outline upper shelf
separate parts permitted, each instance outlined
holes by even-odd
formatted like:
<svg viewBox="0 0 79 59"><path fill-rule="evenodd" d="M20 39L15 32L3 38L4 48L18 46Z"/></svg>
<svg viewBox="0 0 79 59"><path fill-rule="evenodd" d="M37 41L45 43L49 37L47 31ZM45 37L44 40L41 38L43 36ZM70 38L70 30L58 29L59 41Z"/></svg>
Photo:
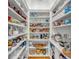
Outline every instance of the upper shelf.
<svg viewBox="0 0 79 59"><path fill-rule="evenodd" d="M8 22L9 26L10 25L21 27L25 28L26 26L14 23Z"/></svg>
<svg viewBox="0 0 79 59"><path fill-rule="evenodd" d="M9 0L9 3L10 1L13 5L14 3L14 6L18 8L20 10L22 10L20 11L24 14L22 15L26 15L26 13L23 7L24 6L21 6L19 2L15 0ZM24 1L21 2L24 3Z"/></svg>
<svg viewBox="0 0 79 59"><path fill-rule="evenodd" d="M40 19L45 18L43 19L49 18L50 20L50 13L48 12L30 12L30 18L35 18Z"/></svg>
<svg viewBox="0 0 79 59"><path fill-rule="evenodd" d="M62 9L63 11L63 9L70 1L71 0L66 0L65 2L59 9L53 16L53 17L57 15Z"/></svg>
<svg viewBox="0 0 79 59"><path fill-rule="evenodd" d="M58 16L53 17L53 21L52 19L53 22L59 20L71 17L71 11L67 12L69 13L64 13L62 10L62 12L57 15Z"/></svg>
<svg viewBox="0 0 79 59"><path fill-rule="evenodd" d="M62 28L66 27L70 27L71 25L72 24L67 24L65 25L55 26L52 28L61 28L64 27Z"/></svg>
<svg viewBox="0 0 79 59"><path fill-rule="evenodd" d="M8 14L13 17L17 19L18 20L23 21L27 21L25 19L13 10L12 8L8 7Z"/></svg>
<svg viewBox="0 0 79 59"><path fill-rule="evenodd" d="M36 19L40 18L38 19L42 19L51 18L48 16L40 16L38 17L39 16L35 17L29 17L35 19L36 18Z"/></svg>

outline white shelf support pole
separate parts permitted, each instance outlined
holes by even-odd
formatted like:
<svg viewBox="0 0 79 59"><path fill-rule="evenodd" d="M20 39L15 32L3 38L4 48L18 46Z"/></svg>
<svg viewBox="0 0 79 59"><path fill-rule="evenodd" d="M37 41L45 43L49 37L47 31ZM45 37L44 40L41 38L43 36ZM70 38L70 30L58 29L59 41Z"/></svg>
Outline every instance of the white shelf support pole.
<svg viewBox="0 0 79 59"><path fill-rule="evenodd" d="M51 40L52 32L52 12L50 10L50 39L48 40ZM52 59L52 55L51 58ZM50 53L51 55L51 52Z"/></svg>
<svg viewBox="0 0 79 59"><path fill-rule="evenodd" d="M27 53L26 51L27 55L27 59L28 59L29 53L29 38L30 40L29 36L30 38L29 29L30 24L29 26L30 16L30 12L28 10L28 35L27 46Z"/></svg>

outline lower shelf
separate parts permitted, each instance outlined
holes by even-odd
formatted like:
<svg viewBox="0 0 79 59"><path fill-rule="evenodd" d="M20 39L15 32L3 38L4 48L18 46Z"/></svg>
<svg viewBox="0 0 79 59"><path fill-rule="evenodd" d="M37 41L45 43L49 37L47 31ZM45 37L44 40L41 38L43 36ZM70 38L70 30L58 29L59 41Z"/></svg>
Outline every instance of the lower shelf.
<svg viewBox="0 0 79 59"><path fill-rule="evenodd" d="M19 33L19 34L11 36L8 37L9 40L17 37L20 36L27 34L28 33Z"/></svg>
<svg viewBox="0 0 79 59"><path fill-rule="evenodd" d="M18 52L14 55L10 58L12 59L18 59L19 58L21 54L24 50L26 47L24 46L23 48L18 51L20 52Z"/></svg>
<svg viewBox="0 0 79 59"><path fill-rule="evenodd" d="M9 55L17 49L25 40L21 41L18 43L17 44L15 47L13 47L11 51L9 51L8 55Z"/></svg>
<svg viewBox="0 0 79 59"><path fill-rule="evenodd" d="M64 51L62 51L64 47L61 47L58 43L53 40L50 40L50 42L54 45L55 45L56 48L68 59L71 59L62 52Z"/></svg>
<svg viewBox="0 0 79 59"><path fill-rule="evenodd" d="M50 55L48 55L28 55L31 57L43 57L41 56L46 57Z"/></svg>
<svg viewBox="0 0 79 59"><path fill-rule="evenodd" d="M49 56L45 57L44 56L38 57L40 56L36 57L38 56L32 57L34 56L29 56L28 59L50 59L50 57Z"/></svg>
<svg viewBox="0 0 79 59"><path fill-rule="evenodd" d="M13 59L18 59L18 57L19 57L26 47L24 46L19 52Z"/></svg>

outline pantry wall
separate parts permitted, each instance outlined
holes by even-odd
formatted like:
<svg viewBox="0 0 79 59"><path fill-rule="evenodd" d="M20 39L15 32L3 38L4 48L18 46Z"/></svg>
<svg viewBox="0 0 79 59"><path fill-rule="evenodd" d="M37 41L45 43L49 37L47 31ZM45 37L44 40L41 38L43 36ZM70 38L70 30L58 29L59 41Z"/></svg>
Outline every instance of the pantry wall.
<svg viewBox="0 0 79 59"><path fill-rule="evenodd" d="M8 0L8 59L71 59L71 1L69 0L53 0L55 1L50 0L51 1L53 2L52 6L49 10L49 7L48 7L44 9L41 8L33 9L33 6L32 9L28 7L30 6L28 2L26 1L30 1L30 5L33 2L35 4L35 2L34 2L30 0ZM45 4L42 2L49 1L47 0L35 0L33 1L37 1L36 4L39 1L40 1L41 5L42 3ZM46 5L42 6L44 7Z"/></svg>

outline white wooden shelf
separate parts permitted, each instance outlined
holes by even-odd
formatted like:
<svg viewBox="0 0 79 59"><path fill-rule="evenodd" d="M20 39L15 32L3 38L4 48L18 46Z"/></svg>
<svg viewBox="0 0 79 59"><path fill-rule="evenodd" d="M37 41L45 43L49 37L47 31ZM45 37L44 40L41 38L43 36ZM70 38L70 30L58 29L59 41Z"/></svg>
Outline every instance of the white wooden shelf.
<svg viewBox="0 0 79 59"><path fill-rule="evenodd" d="M51 33L49 32L31 32L30 33L38 34L47 33Z"/></svg>
<svg viewBox="0 0 79 59"><path fill-rule="evenodd" d="M17 0L8 0L14 4L14 6L15 6L22 11L23 15L27 16L26 15L26 12L24 10L20 5ZM22 2L23 2L23 1L22 0Z"/></svg>
<svg viewBox="0 0 79 59"><path fill-rule="evenodd" d="M62 11L61 13L54 17L52 21L54 22L55 21L67 18L71 16L71 11L67 13L65 13Z"/></svg>
<svg viewBox="0 0 79 59"><path fill-rule="evenodd" d="M34 47L30 46L29 48L34 49L39 47ZM45 48L45 49L49 48L47 45L46 47L42 47L39 49L43 48L41 49Z"/></svg>
<svg viewBox="0 0 79 59"><path fill-rule="evenodd" d="M22 0L25 10L28 11L29 10L29 6L27 4L26 0Z"/></svg>
<svg viewBox="0 0 79 59"><path fill-rule="evenodd" d="M50 17L48 16L36 16L32 17L29 18L33 19L48 19L49 18L50 20Z"/></svg>
<svg viewBox="0 0 79 59"><path fill-rule="evenodd" d="M60 11L64 9L64 8L70 1L71 0L66 0L65 2L59 9L53 16L53 17L57 15Z"/></svg>
<svg viewBox="0 0 79 59"><path fill-rule="evenodd" d="M18 54L11 59L18 59L18 58L24 50L26 47L25 46L18 52L20 53L16 53Z"/></svg>
<svg viewBox="0 0 79 59"><path fill-rule="evenodd" d="M50 55L46 54L47 55L40 54L36 55L38 54L30 55L30 54L28 55L34 57L32 56L36 57L40 56L38 57L44 57L45 55L45 57Z"/></svg>
<svg viewBox="0 0 79 59"><path fill-rule="evenodd" d="M29 39L29 41L49 41L49 39Z"/></svg>
<svg viewBox="0 0 79 59"><path fill-rule="evenodd" d="M71 24L66 24L66 25L54 26L52 27L55 28L61 28L64 27L62 28L67 27L71 26Z"/></svg>
<svg viewBox="0 0 79 59"><path fill-rule="evenodd" d="M19 36L27 34L28 33L20 33L22 34L12 35L14 36L9 36L8 39L10 40Z"/></svg>
<svg viewBox="0 0 79 59"><path fill-rule="evenodd" d="M30 16L30 20L29 21L31 25L31 23L36 24L34 23L38 24L37 23L49 24L50 22L50 15L49 17L50 13L49 15L44 14L40 14L40 12L38 12L36 13L40 15L36 16L32 17L34 16ZM49 48L50 50L49 45L51 43L48 43L49 40L48 39L50 38L46 39L42 38L44 39L40 39L40 37L39 37L34 39L30 38L29 41L30 43L30 41L34 43L34 42L38 43L42 42L40 43L44 42L43 43L47 42L45 43L48 44L48 45L44 47L42 47L42 49L46 49L47 53L44 55L45 54L40 54L34 53L36 54L32 54L28 53L30 54L27 56L33 56L31 57L35 56L34 57L40 56L39 57L43 56L47 57L45 56L50 56L49 52L50 54L49 50L50 52ZM32 32L31 31L28 33L33 34L31 33L36 34L40 34L44 33L48 34L46 33L50 34L49 30L48 32L43 32L45 31L41 32L38 31ZM49 26L44 27L40 27L38 26L36 27L29 27L29 31L30 29L31 28L37 28L41 29L45 28L49 28ZM29 47L29 53L30 52L30 49L36 49L38 47L30 46ZM32 10L32 12L33 12L33 11ZM30 36L30 35L29 34L29 36Z"/></svg>
<svg viewBox="0 0 79 59"><path fill-rule="evenodd" d="M46 28L50 28L48 27L39 27L35 26L37 27L29 27L32 28L42 28L40 29Z"/></svg>
<svg viewBox="0 0 79 59"><path fill-rule="evenodd" d="M19 44L18 42L16 46L11 49L11 51L9 51L8 55L9 55L17 49L25 40L22 41L19 42Z"/></svg>
<svg viewBox="0 0 79 59"><path fill-rule="evenodd" d="M37 38L39 39L29 39L29 41L49 41L49 39L41 39Z"/></svg>
<svg viewBox="0 0 79 59"><path fill-rule="evenodd" d="M50 23L48 22L43 22L39 21L41 22L37 21L38 22L33 21L35 22L29 22L32 23Z"/></svg>
<svg viewBox="0 0 79 59"><path fill-rule="evenodd" d="M65 55L64 54L62 50L64 47L61 47L57 41L56 43L53 39L49 41L62 53L67 59L71 59Z"/></svg>
<svg viewBox="0 0 79 59"><path fill-rule="evenodd" d="M25 19L13 10L12 8L8 7L8 14L13 17L17 19L18 20L23 21L27 21Z"/></svg>
<svg viewBox="0 0 79 59"><path fill-rule="evenodd" d="M9 25L12 25L20 27L26 27L26 26L14 23L8 22Z"/></svg>
<svg viewBox="0 0 79 59"><path fill-rule="evenodd" d="M19 56L23 53L24 50L26 49L26 46L23 47L20 47L21 44L25 41L27 40L23 40L18 43L17 44L15 47L12 47L10 51L8 51L8 56L10 56L12 53L14 54L13 52L15 51L16 53L15 55L13 55L13 58L10 59L18 59ZM28 20L24 19L23 17L17 13L15 10L13 10L11 7L8 6L8 15L11 16L13 19L16 19L20 21L24 21L25 22ZM28 16L27 13L28 10L27 11L25 10L24 6L26 7L25 3L24 6L20 5L17 0L9 0L9 2L11 2L17 9L20 10L22 13L22 15L26 17L26 16ZM10 36L8 37L9 40L18 37L18 36L25 35L25 34L28 34L25 31L24 33L16 34L16 35ZM23 28L26 28L27 26L25 26L21 24L17 24L17 23L11 23L11 22L8 22L8 25L13 25L13 26L23 27ZM24 1L21 2L24 3ZM20 50L19 48L21 48ZM22 6L22 7L21 7ZM26 9L27 9L27 8ZM16 50L16 51L15 50ZM18 50L18 51L17 51Z"/></svg>

